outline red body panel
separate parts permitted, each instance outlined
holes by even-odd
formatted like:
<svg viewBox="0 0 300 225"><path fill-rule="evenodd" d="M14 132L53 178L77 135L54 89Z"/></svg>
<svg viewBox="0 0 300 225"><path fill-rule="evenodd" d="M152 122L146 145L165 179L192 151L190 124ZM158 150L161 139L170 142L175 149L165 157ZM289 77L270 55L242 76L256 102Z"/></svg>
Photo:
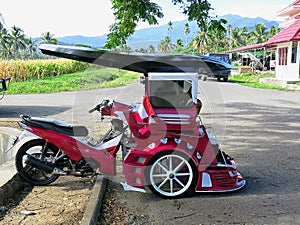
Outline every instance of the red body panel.
<svg viewBox="0 0 300 225"><path fill-rule="evenodd" d="M100 165L99 170L104 173L110 175L116 175L116 164L114 154L113 154L116 150L118 146L111 146L107 149L101 150L96 150L92 147L85 144L77 140L73 137L60 133L51 130L45 129L29 126L30 131L48 142L56 146L61 149L67 154L70 159L74 161L78 161L83 158L90 158L97 161Z"/></svg>

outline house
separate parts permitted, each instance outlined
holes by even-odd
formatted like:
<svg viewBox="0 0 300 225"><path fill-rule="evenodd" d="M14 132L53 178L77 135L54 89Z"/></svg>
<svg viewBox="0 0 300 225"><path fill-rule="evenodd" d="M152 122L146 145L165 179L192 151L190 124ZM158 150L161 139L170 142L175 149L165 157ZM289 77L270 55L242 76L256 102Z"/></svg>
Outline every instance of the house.
<svg viewBox="0 0 300 225"><path fill-rule="evenodd" d="M284 27L284 29L265 43L265 46L269 47L276 46L276 69L275 73L278 80L289 81L300 81L300 0L295 1L295 2L278 12L278 16L283 16L287 19L279 26Z"/></svg>

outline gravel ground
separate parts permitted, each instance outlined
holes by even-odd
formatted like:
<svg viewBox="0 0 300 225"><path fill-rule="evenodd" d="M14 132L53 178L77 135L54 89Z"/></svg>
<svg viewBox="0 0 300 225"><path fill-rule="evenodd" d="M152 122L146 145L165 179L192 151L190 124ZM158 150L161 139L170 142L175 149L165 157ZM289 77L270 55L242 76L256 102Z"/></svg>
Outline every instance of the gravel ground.
<svg viewBox="0 0 300 225"><path fill-rule="evenodd" d="M4 205L5 209L4 213L0 213L0 224L7 225L14 225L18 224L27 225L44 225L48 224L55 225L63 224L70 225L76 225L80 223L91 193L92 188L94 183L94 179L88 178L64 177L60 177L56 182L49 186L33 187L27 187L15 195L14 198L7 199Z"/></svg>

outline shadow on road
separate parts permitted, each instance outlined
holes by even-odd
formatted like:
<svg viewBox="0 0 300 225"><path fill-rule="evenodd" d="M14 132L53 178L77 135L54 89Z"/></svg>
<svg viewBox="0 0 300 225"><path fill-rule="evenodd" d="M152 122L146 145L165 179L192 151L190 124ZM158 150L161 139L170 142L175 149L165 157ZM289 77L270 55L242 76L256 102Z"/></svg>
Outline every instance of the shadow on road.
<svg viewBox="0 0 300 225"><path fill-rule="evenodd" d="M0 109L0 118L18 118L20 114L34 116L34 117L49 116L58 114L66 111L71 109L71 107L67 107L47 106L1 106Z"/></svg>

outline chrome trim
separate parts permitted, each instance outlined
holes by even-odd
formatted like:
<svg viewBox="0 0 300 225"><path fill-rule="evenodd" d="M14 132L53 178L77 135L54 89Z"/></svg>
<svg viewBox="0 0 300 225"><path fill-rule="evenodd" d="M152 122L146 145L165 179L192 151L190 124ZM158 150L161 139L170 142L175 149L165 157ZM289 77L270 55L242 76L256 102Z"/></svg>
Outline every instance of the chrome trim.
<svg viewBox="0 0 300 225"><path fill-rule="evenodd" d="M205 192L210 193L217 192L221 193L222 192L229 192L236 191L244 187L246 183L246 180L243 180L239 182L238 181L237 185L242 185L238 187L233 189L227 190L225 190L223 191L224 190L214 191L209 190L205 191L194 191L198 193L203 193Z"/></svg>
<svg viewBox="0 0 300 225"><path fill-rule="evenodd" d="M201 186L204 188L208 188L213 186L212 183L211 179L209 174L205 172L203 172L202 175L202 181Z"/></svg>
<svg viewBox="0 0 300 225"><path fill-rule="evenodd" d="M134 187L130 185L129 185L126 183L120 182L120 184L124 187L122 188L126 191L133 191L137 192L146 193L146 190L141 188Z"/></svg>

